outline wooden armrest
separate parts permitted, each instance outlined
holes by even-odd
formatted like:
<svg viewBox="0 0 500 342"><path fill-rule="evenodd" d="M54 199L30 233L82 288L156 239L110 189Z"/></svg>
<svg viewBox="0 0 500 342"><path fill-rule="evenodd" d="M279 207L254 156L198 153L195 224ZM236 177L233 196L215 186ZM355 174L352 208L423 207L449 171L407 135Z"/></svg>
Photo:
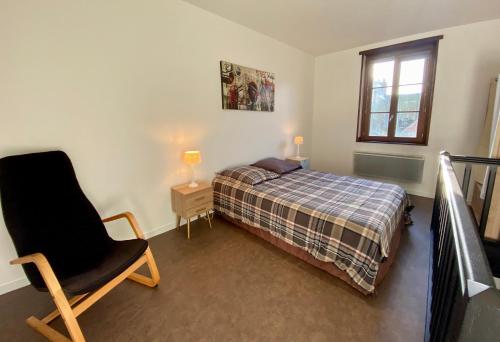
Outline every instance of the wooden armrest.
<svg viewBox="0 0 500 342"><path fill-rule="evenodd" d="M59 282L48 261L45 256L41 253L36 253L28 255L10 261L11 265L31 263L35 264L50 291L53 295L61 290L62 292Z"/></svg>
<svg viewBox="0 0 500 342"><path fill-rule="evenodd" d="M38 266L41 265L46 264L50 267L49 263L45 257L42 253L35 253L29 255L18 258L10 261L11 266L12 265L19 264L34 263Z"/></svg>
<svg viewBox="0 0 500 342"><path fill-rule="evenodd" d="M131 227L137 238L144 239L144 235L137 222L134 215L130 212L124 212L119 214L106 218L102 220L104 223L124 218L128 221Z"/></svg>

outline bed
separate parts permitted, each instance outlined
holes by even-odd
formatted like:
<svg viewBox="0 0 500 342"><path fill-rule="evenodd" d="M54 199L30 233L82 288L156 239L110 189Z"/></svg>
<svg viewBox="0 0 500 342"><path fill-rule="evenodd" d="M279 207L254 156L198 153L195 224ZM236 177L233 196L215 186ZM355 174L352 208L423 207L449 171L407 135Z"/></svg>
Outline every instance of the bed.
<svg viewBox="0 0 500 342"><path fill-rule="evenodd" d="M243 177L233 177L223 173L217 174L213 181L215 211L226 219L309 263L326 271L340 278L364 294L371 294L386 274L396 255L402 230L406 224L410 223L409 210L411 206L406 192L400 186L369 180L302 169L267 178L263 181L252 184L242 181Z"/></svg>

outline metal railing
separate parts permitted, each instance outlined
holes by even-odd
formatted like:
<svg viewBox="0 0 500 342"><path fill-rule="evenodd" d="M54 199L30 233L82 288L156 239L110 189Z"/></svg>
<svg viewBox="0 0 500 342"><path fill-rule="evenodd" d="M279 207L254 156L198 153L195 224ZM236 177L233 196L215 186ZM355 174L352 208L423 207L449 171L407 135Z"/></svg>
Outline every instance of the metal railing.
<svg viewBox="0 0 500 342"><path fill-rule="evenodd" d="M429 278L425 341L498 341L500 334L500 291L496 288L482 241L492 195L497 165L500 165L500 159L479 158L460 156L453 156L446 152L440 154L439 170L431 225L432 239ZM482 216L478 227L466 202L472 164L488 165L489 176ZM464 176L461 187L451 162L465 163Z"/></svg>

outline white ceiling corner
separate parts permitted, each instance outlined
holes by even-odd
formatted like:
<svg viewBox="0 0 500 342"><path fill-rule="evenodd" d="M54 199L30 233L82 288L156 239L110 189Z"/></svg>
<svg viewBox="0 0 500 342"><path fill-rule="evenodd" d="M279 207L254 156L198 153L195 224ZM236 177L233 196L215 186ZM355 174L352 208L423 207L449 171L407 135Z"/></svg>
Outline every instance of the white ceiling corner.
<svg viewBox="0 0 500 342"><path fill-rule="evenodd" d="M290 45L315 56L414 34L491 19L500 18L500 0L330 0L183 0L189 3Z"/></svg>

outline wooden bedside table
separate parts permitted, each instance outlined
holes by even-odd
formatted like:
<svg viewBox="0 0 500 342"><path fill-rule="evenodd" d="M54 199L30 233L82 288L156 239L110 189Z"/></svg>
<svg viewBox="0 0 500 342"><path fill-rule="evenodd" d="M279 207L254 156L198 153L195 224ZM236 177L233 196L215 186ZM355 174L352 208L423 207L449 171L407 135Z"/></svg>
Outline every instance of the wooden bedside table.
<svg viewBox="0 0 500 342"><path fill-rule="evenodd" d="M188 183L175 186L171 188L172 206L172 210L176 213L177 219L176 228L179 228L181 218L185 218L187 221L187 236L190 240L190 219L194 216L198 216L199 219L202 213L205 213L208 219L210 228L212 228L211 219L210 221L209 211L213 209L213 193L211 183L204 181L199 181L197 187L193 188L188 187Z"/></svg>
<svg viewBox="0 0 500 342"><path fill-rule="evenodd" d="M295 157L290 157L286 158L286 160L292 162L297 163L301 165L303 169L308 169L310 168L309 163L309 158L307 157L299 157L293 156Z"/></svg>

